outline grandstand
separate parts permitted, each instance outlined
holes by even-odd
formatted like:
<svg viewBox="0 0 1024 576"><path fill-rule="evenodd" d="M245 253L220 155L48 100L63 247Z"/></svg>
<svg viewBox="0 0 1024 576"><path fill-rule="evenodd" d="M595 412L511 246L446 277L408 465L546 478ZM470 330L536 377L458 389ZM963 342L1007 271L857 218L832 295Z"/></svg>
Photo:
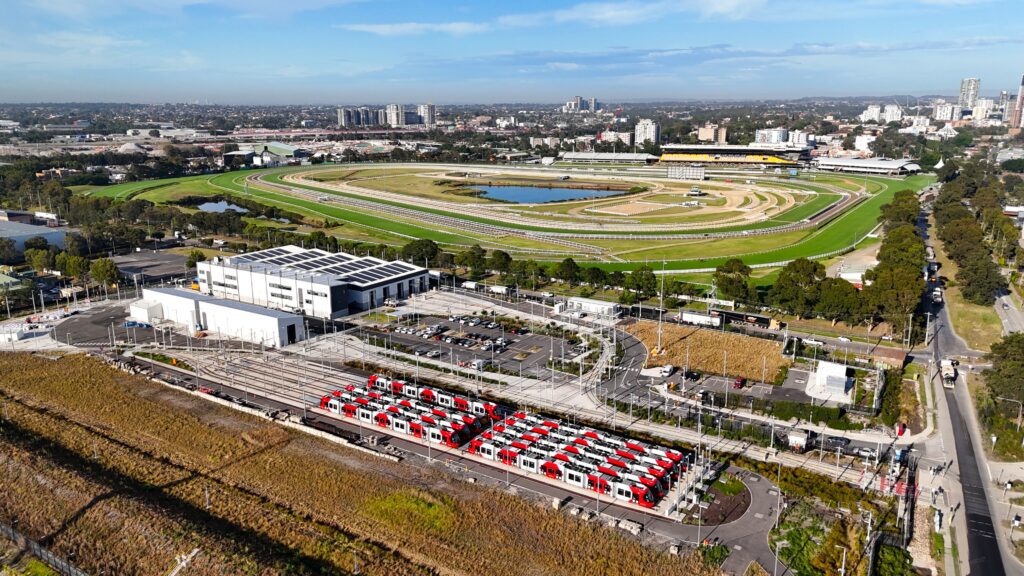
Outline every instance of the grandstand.
<svg viewBox="0 0 1024 576"><path fill-rule="evenodd" d="M591 152L561 152L559 155L559 161L578 163L601 163L624 164L648 164L658 160L658 157L650 154L642 153L613 153Z"/></svg>
<svg viewBox="0 0 1024 576"><path fill-rule="evenodd" d="M897 160L880 158L828 158L822 157L814 159L813 164L817 169L823 170L870 174L891 175L903 175L916 173L921 171L920 167L915 161L908 159Z"/></svg>
<svg viewBox="0 0 1024 576"><path fill-rule="evenodd" d="M810 149L806 147L780 145L753 144L749 145L709 145L667 144L662 146L663 152L659 161L664 163L687 162L694 162L711 165L782 166L795 166L810 159Z"/></svg>

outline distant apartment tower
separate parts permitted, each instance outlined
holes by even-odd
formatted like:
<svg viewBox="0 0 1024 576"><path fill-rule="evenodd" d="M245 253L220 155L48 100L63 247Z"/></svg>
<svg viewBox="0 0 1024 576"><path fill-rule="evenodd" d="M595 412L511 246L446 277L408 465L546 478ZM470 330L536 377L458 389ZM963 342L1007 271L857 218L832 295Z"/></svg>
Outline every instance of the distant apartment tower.
<svg viewBox="0 0 1024 576"><path fill-rule="evenodd" d="M954 116L959 116L959 111L954 104L939 100L934 103L932 118L938 121L950 121L954 120Z"/></svg>
<svg viewBox="0 0 1024 576"><path fill-rule="evenodd" d="M628 146L633 144L633 133L629 132L619 132L607 130L600 133L599 138L600 141L606 143L622 143Z"/></svg>
<svg viewBox="0 0 1024 576"><path fill-rule="evenodd" d="M386 109L377 109L374 113L375 117L376 115L376 120L375 124L380 125L387 125L388 121L387 113Z"/></svg>
<svg viewBox="0 0 1024 576"><path fill-rule="evenodd" d="M592 113L596 113L598 109L598 103L595 97L591 97L588 102L588 110Z"/></svg>
<svg viewBox="0 0 1024 576"><path fill-rule="evenodd" d="M656 145L660 143L660 125L649 119L642 119L636 124L635 131L635 139L638 144L643 144L648 141Z"/></svg>
<svg viewBox="0 0 1024 576"><path fill-rule="evenodd" d="M859 118L862 123L872 122L876 123L880 121L882 111L880 105L868 105L864 112L862 112Z"/></svg>
<svg viewBox="0 0 1024 576"><path fill-rule="evenodd" d="M771 129L764 129L756 130L755 135L755 143L762 144L784 144L788 142L789 138L789 130L782 128L773 128Z"/></svg>
<svg viewBox="0 0 1024 576"><path fill-rule="evenodd" d="M987 98L977 98L972 109L972 116L975 120L984 119L993 111L996 105L995 99Z"/></svg>
<svg viewBox="0 0 1024 576"><path fill-rule="evenodd" d="M1005 114L1010 98L1009 92L1003 89L1000 93L998 104L998 110ZM1006 118L1004 115L1004 119Z"/></svg>
<svg viewBox="0 0 1024 576"><path fill-rule="evenodd" d="M961 108L974 108L980 89L980 80L977 78L964 78L961 82L958 100L958 106Z"/></svg>
<svg viewBox="0 0 1024 576"><path fill-rule="evenodd" d="M715 124L707 123L698 129L698 141L703 142L708 142L716 144L727 144L727 128Z"/></svg>
<svg viewBox="0 0 1024 576"><path fill-rule="evenodd" d="M388 104L385 108L386 124L393 126L404 126L406 123L404 107L400 104Z"/></svg>
<svg viewBox="0 0 1024 576"><path fill-rule="evenodd" d="M436 123L436 111L435 106L431 103L425 103L427 104L422 104L417 107L417 113L422 124L429 126L434 126Z"/></svg>
<svg viewBox="0 0 1024 576"><path fill-rule="evenodd" d="M368 125L370 122L364 122L360 109L352 108L338 108L338 123L339 127L346 128L350 127Z"/></svg>
<svg viewBox="0 0 1024 576"><path fill-rule="evenodd" d="M360 124L364 126L369 126L377 124L377 116L376 112L366 107L362 107L358 110L360 118Z"/></svg>
<svg viewBox="0 0 1024 576"><path fill-rule="evenodd" d="M885 106L883 114L884 123L899 122L902 120L902 110L899 105L894 104L890 104Z"/></svg>
<svg viewBox="0 0 1024 576"><path fill-rule="evenodd" d="M787 143L791 146L802 147L809 147L815 138L814 135L800 130L794 130L789 132Z"/></svg>
<svg viewBox="0 0 1024 576"><path fill-rule="evenodd" d="M1019 86L1014 108L1010 118L1010 128L1020 128L1024 123L1021 119L1024 119L1024 98L1024 75L1022 75L1020 86Z"/></svg>

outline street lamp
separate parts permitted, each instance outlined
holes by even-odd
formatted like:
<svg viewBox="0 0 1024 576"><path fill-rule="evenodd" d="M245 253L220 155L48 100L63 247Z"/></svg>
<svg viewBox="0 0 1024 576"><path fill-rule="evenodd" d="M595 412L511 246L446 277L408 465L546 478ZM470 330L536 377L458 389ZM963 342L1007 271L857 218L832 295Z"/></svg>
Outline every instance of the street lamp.
<svg viewBox="0 0 1024 576"><path fill-rule="evenodd" d="M847 548L843 546L837 544L833 546L836 548L841 548L843 551L842 562L842 566L839 571L841 576L845 576L845 564L846 560Z"/></svg>

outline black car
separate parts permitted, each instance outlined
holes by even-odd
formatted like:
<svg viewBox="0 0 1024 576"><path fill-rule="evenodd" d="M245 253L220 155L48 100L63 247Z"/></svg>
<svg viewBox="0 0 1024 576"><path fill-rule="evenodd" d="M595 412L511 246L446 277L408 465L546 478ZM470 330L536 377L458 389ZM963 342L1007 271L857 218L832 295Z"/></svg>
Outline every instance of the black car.
<svg viewBox="0 0 1024 576"><path fill-rule="evenodd" d="M847 438L830 436L825 440L825 446L832 449L845 448L849 445L851 441Z"/></svg>
<svg viewBox="0 0 1024 576"><path fill-rule="evenodd" d="M701 377L701 373L694 371L686 371L684 374L684 379L690 381L694 381L694 382L698 381Z"/></svg>

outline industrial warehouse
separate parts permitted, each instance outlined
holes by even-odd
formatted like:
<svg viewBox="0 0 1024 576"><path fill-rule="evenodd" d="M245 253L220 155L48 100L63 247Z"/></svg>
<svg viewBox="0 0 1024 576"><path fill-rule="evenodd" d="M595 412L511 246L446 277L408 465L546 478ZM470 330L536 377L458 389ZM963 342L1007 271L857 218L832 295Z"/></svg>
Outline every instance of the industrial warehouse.
<svg viewBox="0 0 1024 576"><path fill-rule="evenodd" d="M333 253L291 245L225 258L217 258L196 264L200 292L222 298L323 318L335 318L374 308L391 299L400 299L429 290L429 274L427 269L400 261L391 262L368 256L356 256L344 253Z"/></svg>
<svg viewBox="0 0 1024 576"><path fill-rule="evenodd" d="M172 288L148 288L143 290L143 298L130 304L129 315L139 321L155 324L165 321L188 327L190 335L200 335L207 330L244 341L271 347L281 347L305 339L305 333L302 316L244 303L216 298L189 290Z"/></svg>

